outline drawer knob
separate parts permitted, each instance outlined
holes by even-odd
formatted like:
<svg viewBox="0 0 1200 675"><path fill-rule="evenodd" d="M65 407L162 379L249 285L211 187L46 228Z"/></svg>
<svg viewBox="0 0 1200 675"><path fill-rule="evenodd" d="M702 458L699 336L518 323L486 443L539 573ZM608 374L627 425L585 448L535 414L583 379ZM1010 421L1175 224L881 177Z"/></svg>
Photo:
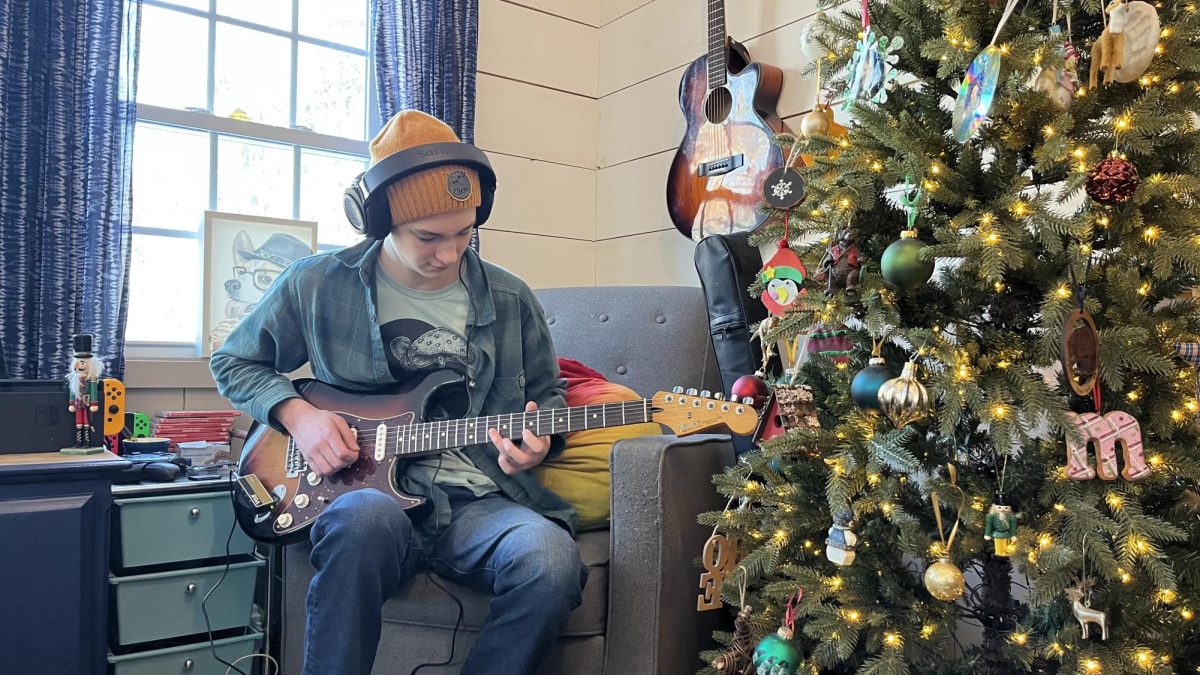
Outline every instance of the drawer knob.
<svg viewBox="0 0 1200 675"><path fill-rule="evenodd" d="M198 507L194 507L190 510L189 515L191 519L198 519L202 513Z"/></svg>
<svg viewBox="0 0 1200 675"><path fill-rule="evenodd" d="M184 671L192 671L194 663L192 659L187 659L184 661L183 668Z"/></svg>
<svg viewBox="0 0 1200 675"><path fill-rule="evenodd" d="M189 583L185 588L185 592L190 595L195 593L197 589L196 583Z"/></svg>

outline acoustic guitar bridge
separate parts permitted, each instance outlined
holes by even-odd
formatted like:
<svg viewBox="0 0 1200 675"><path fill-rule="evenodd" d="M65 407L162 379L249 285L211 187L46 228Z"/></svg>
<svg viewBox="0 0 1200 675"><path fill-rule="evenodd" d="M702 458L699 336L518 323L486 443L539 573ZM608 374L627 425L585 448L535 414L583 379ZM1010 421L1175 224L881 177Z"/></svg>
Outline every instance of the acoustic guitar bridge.
<svg viewBox="0 0 1200 675"><path fill-rule="evenodd" d="M699 167L699 176L703 177L723 175L742 167L744 164L744 154L739 153L735 155L729 156L721 159L703 163Z"/></svg>

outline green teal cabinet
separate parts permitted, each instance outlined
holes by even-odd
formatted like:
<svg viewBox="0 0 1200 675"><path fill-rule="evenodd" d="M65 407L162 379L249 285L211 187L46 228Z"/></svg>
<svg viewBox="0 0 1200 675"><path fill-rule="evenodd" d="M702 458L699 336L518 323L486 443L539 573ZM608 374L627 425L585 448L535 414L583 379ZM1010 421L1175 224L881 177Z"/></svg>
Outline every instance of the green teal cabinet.
<svg viewBox="0 0 1200 675"><path fill-rule="evenodd" d="M113 487L111 563L108 581L110 610L108 659L111 675L223 675L229 667L213 656L208 633L211 628L217 655L228 663L257 651L263 638L252 622L256 584L266 562L254 554L254 544L236 525L228 483L185 481ZM248 673L259 659L244 659L238 667Z"/></svg>

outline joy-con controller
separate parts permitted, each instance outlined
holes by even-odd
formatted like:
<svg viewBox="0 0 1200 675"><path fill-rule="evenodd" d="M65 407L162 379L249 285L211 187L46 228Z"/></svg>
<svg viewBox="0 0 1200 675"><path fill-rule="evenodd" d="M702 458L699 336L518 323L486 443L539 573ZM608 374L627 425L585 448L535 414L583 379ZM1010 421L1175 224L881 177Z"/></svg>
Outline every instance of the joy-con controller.
<svg viewBox="0 0 1200 675"><path fill-rule="evenodd" d="M102 412L104 421L103 436L114 436L120 434L124 427L125 421L125 387L120 380L106 378L102 380Z"/></svg>
<svg viewBox="0 0 1200 675"><path fill-rule="evenodd" d="M139 412L131 412L126 414L126 419L125 424L130 438L145 438L150 436L151 432L151 423L150 418L147 414Z"/></svg>

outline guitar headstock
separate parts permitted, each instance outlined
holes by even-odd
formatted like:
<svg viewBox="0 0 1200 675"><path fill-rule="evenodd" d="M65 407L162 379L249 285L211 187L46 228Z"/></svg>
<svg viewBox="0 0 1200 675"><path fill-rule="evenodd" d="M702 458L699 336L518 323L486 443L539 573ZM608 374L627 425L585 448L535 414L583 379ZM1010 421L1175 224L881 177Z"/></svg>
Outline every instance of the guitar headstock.
<svg viewBox="0 0 1200 675"><path fill-rule="evenodd" d="M720 392L714 395L707 391L698 392L692 388L685 392L677 386L673 392L659 392L653 396L653 421L663 424L681 436L722 427L737 435L747 435L754 431L758 423L758 411L747 401L725 400Z"/></svg>

